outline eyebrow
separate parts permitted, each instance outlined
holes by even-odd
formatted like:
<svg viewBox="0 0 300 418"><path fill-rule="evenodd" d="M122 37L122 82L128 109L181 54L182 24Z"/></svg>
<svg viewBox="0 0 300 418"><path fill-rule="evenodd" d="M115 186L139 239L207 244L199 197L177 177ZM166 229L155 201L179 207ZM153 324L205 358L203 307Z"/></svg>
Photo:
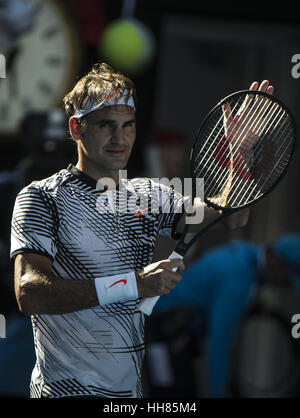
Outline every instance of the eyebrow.
<svg viewBox="0 0 300 418"><path fill-rule="evenodd" d="M116 123L116 120L114 119L103 119L95 121L96 124L110 123L111 124ZM129 120L128 120L123 123L124 124L122 125L127 124L131 123L136 122L136 118L134 118Z"/></svg>

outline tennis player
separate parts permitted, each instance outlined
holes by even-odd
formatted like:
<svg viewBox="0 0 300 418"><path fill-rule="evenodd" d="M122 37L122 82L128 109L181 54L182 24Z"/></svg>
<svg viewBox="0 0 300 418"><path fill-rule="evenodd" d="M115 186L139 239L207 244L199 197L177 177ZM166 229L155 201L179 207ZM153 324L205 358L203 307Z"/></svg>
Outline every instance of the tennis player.
<svg viewBox="0 0 300 418"><path fill-rule="evenodd" d="M78 162L44 180L34 182L22 189L16 199L12 222L11 258L15 260L15 291L20 310L32 318L36 355L36 362L31 379L31 397L59 398L64 397L142 397L141 369L144 352L144 316L136 307L142 298L168 294L180 280L184 265L180 259L166 260L150 264L157 234L164 234L175 239L185 218L182 214L183 197L170 188L158 184L149 179L119 180L119 170L126 168L136 136L136 92L132 81L105 64L96 64L88 74L81 79L64 99L71 135L78 148ZM125 197L139 205L141 201L151 202L146 212L142 206L139 210L118 211L113 206ZM113 180L116 186L107 185L102 178ZM220 214L209 208L210 216ZM169 212L163 209L169 200ZM175 267L179 268L176 273L171 270ZM151 211L152 205L159 209Z"/></svg>

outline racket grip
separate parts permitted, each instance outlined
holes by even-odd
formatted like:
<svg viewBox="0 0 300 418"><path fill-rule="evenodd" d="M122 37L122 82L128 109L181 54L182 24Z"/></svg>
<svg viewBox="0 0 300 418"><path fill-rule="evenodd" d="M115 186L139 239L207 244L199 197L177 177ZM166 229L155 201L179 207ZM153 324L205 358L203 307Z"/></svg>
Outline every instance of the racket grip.
<svg viewBox="0 0 300 418"><path fill-rule="evenodd" d="M157 297L145 298L137 305L138 310L149 316L150 314L151 316L152 311L160 296L155 296ZM169 259L180 258L182 259L184 257L175 251L173 251L169 257ZM172 271L176 271L177 269L175 266L172 270Z"/></svg>

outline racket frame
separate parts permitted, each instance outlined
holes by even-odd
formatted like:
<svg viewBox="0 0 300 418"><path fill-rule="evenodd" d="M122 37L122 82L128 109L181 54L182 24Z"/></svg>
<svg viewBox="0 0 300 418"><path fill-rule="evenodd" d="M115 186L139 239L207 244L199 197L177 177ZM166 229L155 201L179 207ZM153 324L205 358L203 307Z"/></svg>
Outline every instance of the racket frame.
<svg viewBox="0 0 300 418"><path fill-rule="evenodd" d="M199 135L203 127L210 116L215 110L231 98L232 98L238 95L247 94L255 94L255 92L259 95L269 97L273 102L275 101L286 111L290 118L294 135L293 145L291 151L291 155L287 164L283 171L271 187L259 197L244 205L234 208L225 208L212 202L204 196L204 202L210 207L218 211L222 211L222 214L198 232L195 235L187 244L183 241L190 227L190 224L185 224L183 231L174 250L169 258L183 258L187 252L194 243L203 234L209 229L220 221L225 219L228 216L238 211L248 207L254 204L261 199L267 196L278 184L284 177L291 162L295 153L297 133L295 120L292 114L286 105L272 95L258 90L241 90L227 96L218 103L206 116L197 132L195 140L190 153L190 164L191 178L193 179L192 198L192 204L195 197L195 186L196 178L193 174L193 163L194 149ZM151 298L146 298L139 303L138 310L148 315L150 315L154 306L159 298L159 296Z"/></svg>
<svg viewBox="0 0 300 418"><path fill-rule="evenodd" d="M273 102L278 103L289 116L294 134L294 139L289 160L283 171L271 187L267 191L257 198L245 204L235 208L227 208L212 202L204 195L204 201L208 207L212 208L218 211L222 211L222 214L196 234L188 243L184 243L184 238L189 229L190 225L185 224L183 231L175 249L176 252L184 256L197 239L209 229L220 221L225 219L227 216L253 205L273 191L276 186L283 180L292 161L295 153L297 132L295 119L289 108L280 100L276 98L272 95L263 91L255 90L239 90L225 97L214 106L206 116L197 131L196 135L190 154L190 171L193 182L193 193L192 197L193 201L195 197L195 187L194 187L196 179L193 172L193 166L195 159L194 151L200 134L207 121L214 112L224 104L236 96L247 95L247 94L264 96L268 98ZM204 186L204 192L205 190L205 184Z"/></svg>

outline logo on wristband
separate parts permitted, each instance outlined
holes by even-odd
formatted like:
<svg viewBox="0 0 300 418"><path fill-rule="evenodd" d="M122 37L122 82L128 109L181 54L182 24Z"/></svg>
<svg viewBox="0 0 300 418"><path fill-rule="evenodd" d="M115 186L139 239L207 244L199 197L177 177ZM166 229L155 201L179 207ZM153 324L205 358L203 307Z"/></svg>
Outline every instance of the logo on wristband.
<svg viewBox="0 0 300 418"><path fill-rule="evenodd" d="M119 283L124 283L122 284L126 285L127 281L126 279L122 279L120 280L119 280L110 285L108 288L110 288Z"/></svg>

